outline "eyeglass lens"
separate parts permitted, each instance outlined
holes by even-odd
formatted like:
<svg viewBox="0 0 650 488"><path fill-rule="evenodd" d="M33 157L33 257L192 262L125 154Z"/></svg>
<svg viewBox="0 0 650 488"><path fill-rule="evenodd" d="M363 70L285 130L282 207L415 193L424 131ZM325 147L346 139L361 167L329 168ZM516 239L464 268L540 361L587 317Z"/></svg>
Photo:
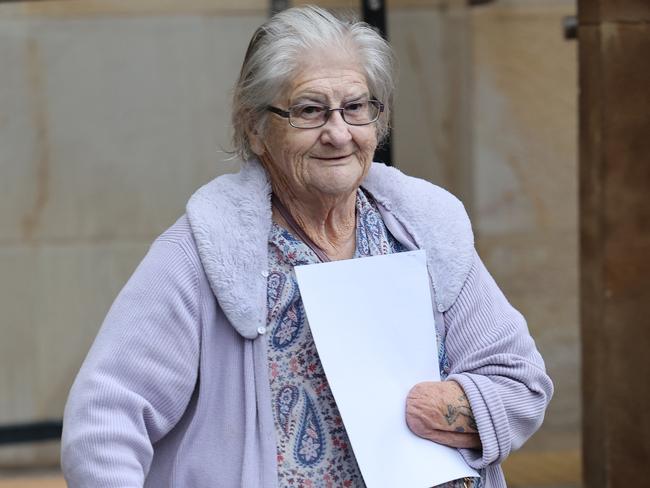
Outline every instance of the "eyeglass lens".
<svg viewBox="0 0 650 488"><path fill-rule="evenodd" d="M292 125L299 128L315 128L324 125L330 117L332 111L340 111L345 122L351 125L364 125L372 123L378 118L380 111L380 103L373 100L357 101L346 104L341 109L331 109L325 105L313 104L301 104L289 108L291 126Z"/></svg>

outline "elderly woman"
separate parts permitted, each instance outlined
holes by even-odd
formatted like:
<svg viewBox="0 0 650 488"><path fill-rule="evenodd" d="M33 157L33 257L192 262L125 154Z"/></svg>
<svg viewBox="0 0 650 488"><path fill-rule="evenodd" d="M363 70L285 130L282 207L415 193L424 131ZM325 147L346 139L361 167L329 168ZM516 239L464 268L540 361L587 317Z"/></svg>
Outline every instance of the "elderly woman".
<svg viewBox="0 0 650 488"><path fill-rule="evenodd" d="M432 285L442 381L417 384L404 400L407 425L416 435L457 448L482 477L449 482L449 486L504 487L505 481L499 464L540 426L553 387L521 315L510 306L475 253L469 222L461 203L440 188L370 161L377 146L386 133L393 90L392 52L384 40L365 24L344 22L316 7L301 7L278 14L254 32L234 94L233 120L235 148L245 162L238 174L221 176L202 188L188 202L186 215L157 239L113 305L72 388L65 414L61 464L70 487L360 487L365 486L312 338L293 270L295 265L425 249Z"/></svg>

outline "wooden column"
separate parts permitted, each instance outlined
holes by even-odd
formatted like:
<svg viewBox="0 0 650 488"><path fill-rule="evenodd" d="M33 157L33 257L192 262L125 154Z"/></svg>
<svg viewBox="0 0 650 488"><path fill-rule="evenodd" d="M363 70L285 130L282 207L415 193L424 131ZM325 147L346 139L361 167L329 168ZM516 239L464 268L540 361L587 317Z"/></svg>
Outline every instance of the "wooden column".
<svg viewBox="0 0 650 488"><path fill-rule="evenodd" d="M580 123L580 225L581 247L581 322L583 366L583 438L585 486L590 488L648 486L650 451L650 292L650 3L646 0L579 0Z"/></svg>

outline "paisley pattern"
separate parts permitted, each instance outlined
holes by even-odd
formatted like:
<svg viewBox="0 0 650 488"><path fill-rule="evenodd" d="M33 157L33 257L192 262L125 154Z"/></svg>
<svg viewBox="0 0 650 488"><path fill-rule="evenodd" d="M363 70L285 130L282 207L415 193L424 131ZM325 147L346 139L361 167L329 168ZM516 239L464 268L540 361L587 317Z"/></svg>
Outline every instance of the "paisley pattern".
<svg viewBox="0 0 650 488"><path fill-rule="evenodd" d="M449 360L446 351L445 342L440 337L437 332L438 355L440 375L442 380L445 380L449 376L451 368Z"/></svg>
<svg viewBox="0 0 650 488"><path fill-rule="evenodd" d="M294 458L303 466L313 466L321 459L324 451L324 444L325 438L317 415L313 403L305 392L305 404L300 427L298 431L298 440L295 446Z"/></svg>
<svg viewBox="0 0 650 488"><path fill-rule="evenodd" d="M269 318L272 318L276 323L271 335L273 346L277 349L282 349L291 345L297 338L304 323L304 311L300 298L299 300L297 283L279 272L275 271L269 275L268 290ZM280 299L288 293L291 298L285 303Z"/></svg>
<svg viewBox="0 0 650 488"><path fill-rule="evenodd" d="M269 365L269 380L274 404L273 409L276 432L279 487L296 488L364 488L365 486L340 415L323 370L305 314L294 272L294 266L319 262L318 258L309 247L286 230L273 223L269 239L269 273L267 287L268 324L267 349ZM362 189L357 192L357 229L355 258L400 252L406 250L387 230L373 201ZM449 484L449 488L457 486Z"/></svg>
<svg viewBox="0 0 650 488"><path fill-rule="evenodd" d="M278 313L279 301L281 294L286 282L286 276L282 273L276 271L269 274L267 281L267 304L269 317L275 317Z"/></svg>
<svg viewBox="0 0 650 488"><path fill-rule="evenodd" d="M358 226L356 244L357 248L355 257L363 257L379 255L383 255L406 250L399 242L394 239L390 239L385 238L388 233L381 218L381 214L377 211L363 211L365 207L362 202L360 206L362 211L358 212Z"/></svg>
<svg viewBox="0 0 650 488"><path fill-rule="evenodd" d="M293 409L297 403L299 395L299 391L297 387L289 385L280 389L275 401L276 413L276 418L282 433L286 436L290 436L289 425L289 420Z"/></svg>
<svg viewBox="0 0 650 488"><path fill-rule="evenodd" d="M323 371L306 318L293 271L294 265L317 262L317 258L310 249L284 229L274 225L269 242L268 317L269 332L267 340L270 385L274 401L273 410L275 415L279 487L360 487L364 486L339 413Z"/></svg>

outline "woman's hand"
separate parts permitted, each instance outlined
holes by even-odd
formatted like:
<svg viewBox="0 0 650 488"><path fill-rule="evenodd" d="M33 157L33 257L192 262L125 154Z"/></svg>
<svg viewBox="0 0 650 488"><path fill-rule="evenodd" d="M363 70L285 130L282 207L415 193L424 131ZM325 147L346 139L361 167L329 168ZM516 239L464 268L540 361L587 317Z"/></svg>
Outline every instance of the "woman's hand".
<svg viewBox="0 0 650 488"><path fill-rule="evenodd" d="M459 384L453 381L444 382L420 382L409 391L406 402L406 422L412 432L419 436L441 444L457 448L480 448L481 444L476 425L468 400Z"/></svg>

